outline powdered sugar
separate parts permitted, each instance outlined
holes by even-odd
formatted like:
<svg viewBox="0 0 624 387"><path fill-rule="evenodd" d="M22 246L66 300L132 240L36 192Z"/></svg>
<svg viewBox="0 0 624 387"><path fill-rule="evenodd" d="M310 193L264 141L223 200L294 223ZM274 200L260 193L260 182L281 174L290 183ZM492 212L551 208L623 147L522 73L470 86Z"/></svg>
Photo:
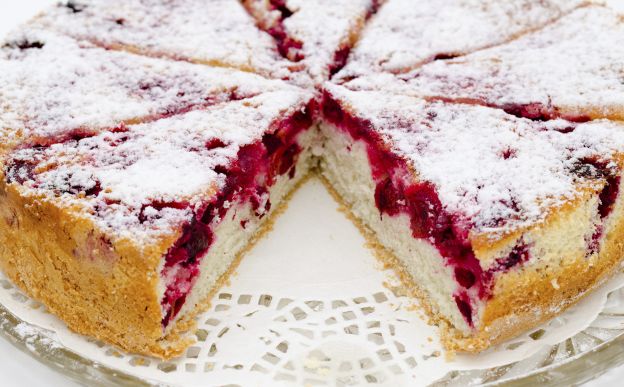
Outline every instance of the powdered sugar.
<svg viewBox="0 0 624 387"><path fill-rule="evenodd" d="M143 120L150 120L232 99L245 98L266 91L283 89L289 87L284 82L267 80L252 74L231 70L149 58L125 53L105 50L88 43L40 30L25 29L12 34L0 52L0 128L4 128L2 146L9 146L21 139L28 138L35 142L42 140L48 141L76 130L91 132L120 126L124 122L130 123Z"/></svg>
<svg viewBox="0 0 624 387"><path fill-rule="evenodd" d="M328 85L327 89L357 116L370 121L373 127L392 147L397 154L410 162L420 179L434 183L443 205L452 213L457 214L472 226L474 232L499 232L532 225L544 219L552 209L579 196L581 186L599 187L605 182L576 172L579 161L592 157L609 162L615 153L624 151L624 127L607 121L596 121L585 124L575 124L562 120L536 122L511 116L499 110L479 106L448 104L437 102L432 103L416 98L364 91L353 92L339 86Z"/></svg>
<svg viewBox="0 0 624 387"><path fill-rule="evenodd" d="M336 78L343 79L379 72L402 73L434 59L464 54L507 41L520 34L542 26L581 4L581 0L517 0L507 1L485 0L439 0L435 1L421 0L388 0L364 30L362 38L354 49L347 66Z"/></svg>
<svg viewBox="0 0 624 387"><path fill-rule="evenodd" d="M624 48L621 43L624 39L624 22L621 16L608 8L597 6L580 8L540 31L525 36L510 43L447 61L436 61L410 73L394 78L383 74L366 79L356 80L348 85L353 88L375 88L380 85L387 89L389 84L394 84L398 93L426 96L440 96L450 99L472 99L488 105L502 107L508 110L521 106L533 104L536 116L603 117L623 119L624 84L622 76L624 69Z"/></svg>
<svg viewBox="0 0 624 387"><path fill-rule="evenodd" d="M345 49L345 60L349 49L354 42L367 17L371 13L375 3L375 0L288 0L281 2L288 11L284 14L274 6L280 1L254 0L245 0L246 5L259 19L261 25L266 29L275 31L279 23L283 23L284 32L292 39L302 43L301 52L303 58L302 62L307 69L315 83L319 84L327 80L334 65L343 65L337 62L336 53L340 50Z"/></svg>
<svg viewBox="0 0 624 387"><path fill-rule="evenodd" d="M214 170L218 167L228 167L242 146L260 140L264 132L271 130L275 121L305 106L312 95L293 88L286 88L281 91L269 92L241 101L235 101L143 124L131 125L122 131L107 131L95 136L59 143L46 148L26 148L15 152L8 166L7 177L15 181L22 181L25 188L52 198L65 205L82 205L96 223L115 237L129 236L137 242L148 242L151 236L175 231L181 222L189 220L196 205L210 198L224 182L225 176ZM223 146L215 147L205 146L213 139L219 139ZM31 176L18 177L25 169L30 171Z"/></svg>
<svg viewBox="0 0 624 387"><path fill-rule="evenodd" d="M289 70L292 64L280 57L272 38L255 26L254 21L237 0L143 0L137 1L115 0L72 0L73 7L62 4L48 10L36 20L36 24L110 47L120 47L154 56L162 56L199 62L212 65L223 66L258 72L280 78L287 78L292 75Z"/></svg>

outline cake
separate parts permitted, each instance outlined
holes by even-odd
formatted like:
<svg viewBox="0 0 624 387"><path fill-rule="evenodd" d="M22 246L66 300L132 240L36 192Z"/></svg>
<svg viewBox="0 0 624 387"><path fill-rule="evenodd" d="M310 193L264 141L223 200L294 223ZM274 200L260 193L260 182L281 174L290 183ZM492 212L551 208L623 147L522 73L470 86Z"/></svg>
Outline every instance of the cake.
<svg viewBox="0 0 624 387"><path fill-rule="evenodd" d="M436 61L391 77L387 73L370 71L351 75L352 79L344 85L353 89L374 89L379 85L387 90L394 83L398 93L420 96L424 98L479 104L496 107L518 116L544 120L561 117L574 121L584 121L597 118L624 119L623 103L624 99L621 76L624 65L624 50L619 43L624 37L624 23L622 16L605 7L596 5L580 7L540 30L526 34L513 41L452 59Z"/></svg>
<svg viewBox="0 0 624 387"><path fill-rule="evenodd" d="M203 311L253 243L265 233L294 190L311 174L319 175L372 242L380 258L394 270L442 331L442 342L448 351L478 352L533 327L568 308L619 269L624 253L624 200L620 192L624 153L624 126L615 119L623 102L622 53L614 42L620 37L622 16L607 7L576 1L545 0L407 2L403 0L370 1L152 0L116 1L86 0L60 2L8 36L0 51L0 266L12 280L77 332L109 342L127 351L166 358L180 355L192 342L193 319ZM549 114L534 115L513 106L550 106ZM531 76L542 61L549 74ZM556 64L577 58L567 69Z"/></svg>
<svg viewBox="0 0 624 387"><path fill-rule="evenodd" d="M176 335L186 324L175 317L185 315L188 322L211 292L224 281L238 254L268 221L285 197L312 168L311 156L313 93L283 82L236 70L156 59L105 49L50 32L29 29L12 34L0 51L0 76L2 87L2 182L0 206L2 270L76 331L100 338L128 350L163 357L181 353L187 339ZM208 268L200 279L200 254Z"/></svg>
<svg viewBox="0 0 624 387"><path fill-rule="evenodd" d="M255 26L255 21L239 1L225 0L177 0L173 1L151 0L132 1L114 0L73 0L62 2L47 10L31 21L32 25L69 35L75 38L92 42L107 48L137 53L149 56L164 57L215 66L232 68L259 73L272 78L291 78L299 66L281 56L272 37Z"/></svg>
<svg viewBox="0 0 624 387"><path fill-rule="evenodd" d="M322 175L363 225L389 253L388 264L398 270L403 280L428 307L431 317L445 329L443 337L446 348L467 351L480 351L554 316L616 270L621 259L624 202L619 194L624 140L624 125L606 121L577 123L561 120L538 122L510 115L500 110L476 105L429 102L418 98L374 91L352 91L340 86L330 85L324 90L322 130L325 148L321 163Z"/></svg>
<svg viewBox="0 0 624 387"><path fill-rule="evenodd" d="M347 79L368 74L383 73L401 74L417 68L426 63L458 57L480 50L507 42L539 29L586 3L579 0L552 0L540 2L532 0L496 1L418 0L388 0L366 27L356 45L346 67L335 79Z"/></svg>

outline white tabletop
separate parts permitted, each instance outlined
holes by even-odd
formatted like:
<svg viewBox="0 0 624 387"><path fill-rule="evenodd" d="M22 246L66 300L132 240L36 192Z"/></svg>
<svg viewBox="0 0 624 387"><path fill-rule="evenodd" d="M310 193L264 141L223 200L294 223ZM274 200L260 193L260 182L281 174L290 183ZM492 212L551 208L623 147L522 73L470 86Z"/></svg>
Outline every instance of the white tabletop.
<svg viewBox="0 0 624 387"><path fill-rule="evenodd" d="M73 386L78 385L56 371L49 368L38 360L16 348L7 340L0 338L0 385L4 387L23 386L35 387L44 386ZM0 8L0 37L5 34L16 25L26 20L48 4L56 3L56 0L22 0L18 2L4 1ZM621 385L624 378L624 365L609 372L587 385L592 387ZM624 0L610 0L614 3L624 9Z"/></svg>

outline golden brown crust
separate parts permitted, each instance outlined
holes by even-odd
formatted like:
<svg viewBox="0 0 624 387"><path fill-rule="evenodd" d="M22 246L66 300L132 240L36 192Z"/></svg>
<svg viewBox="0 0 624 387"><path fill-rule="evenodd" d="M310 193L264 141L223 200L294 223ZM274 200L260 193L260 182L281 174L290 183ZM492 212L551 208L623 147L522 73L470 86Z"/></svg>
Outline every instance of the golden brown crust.
<svg viewBox="0 0 624 387"><path fill-rule="evenodd" d="M240 252L226 273L220 277L210 295L190 313L176 323L172 330L164 337L161 323L162 315L159 296L156 290L160 278L159 265L161 258L177 236L172 236L150 246L138 248L128 241L121 241L114 244L107 242L106 236L98 233L90 221L70 210L61 208L45 200L23 196L16 186L0 182L0 266L12 281L32 297L44 303L51 312L61 318L72 330L110 343L128 352L144 354L166 359L180 355L193 341L187 331L194 328L196 315L208 308L212 297L235 270L244 254L271 229L274 219L285 210L289 197L308 178L304 176L267 219L248 246Z"/></svg>
<svg viewBox="0 0 624 387"><path fill-rule="evenodd" d="M450 329L445 338L445 345L448 349L472 352L478 352L513 337L554 317L576 303L618 271L624 257L624 211L621 209L616 213L611 214L614 224L609 232L605 237L600 251L591 257L586 257L586 250L580 251L573 257L568 257L555 267L546 265L527 268L503 276L497 281L494 298L488 302L482 320L483 327L477 335L467 338L459 332Z"/></svg>
<svg viewBox="0 0 624 387"><path fill-rule="evenodd" d="M50 311L61 318L76 332L92 336L133 352L158 354L165 351L157 342L162 336L160 300L155 291L159 278L158 263L168 241L163 241L142 250L125 241L113 244L95 229L90 221L70 210L60 208L45 200L21 195L18 188L1 181L0 189L0 265L9 278L28 294L44 303Z"/></svg>

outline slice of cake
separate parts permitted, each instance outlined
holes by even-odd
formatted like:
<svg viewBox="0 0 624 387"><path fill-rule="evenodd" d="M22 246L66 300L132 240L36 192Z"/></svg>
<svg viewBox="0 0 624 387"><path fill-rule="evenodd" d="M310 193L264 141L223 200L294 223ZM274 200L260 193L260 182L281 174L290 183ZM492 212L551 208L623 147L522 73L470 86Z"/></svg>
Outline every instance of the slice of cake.
<svg viewBox="0 0 624 387"><path fill-rule="evenodd" d="M0 152L23 142L44 144L62 138L69 138L129 124L157 119L227 101L247 98L266 91L277 90L287 87L284 82L267 80L252 74L231 70L156 59L103 49L85 41L80 41L48 31L32 29L22 29L10 35L0 49Z"/></svg>
<svg viewBox="0 0 624 387"><path fill-rule="evenodd" d="M292 70L297 70L297 66L281 57L271 36L257 28L254 21L238 0L173 0L169 1L155 0L130 1L124 0L72 0L62 2L46 11L33 21L34 25L47 27L106 47L154 56L185 60L212 66L231 67L282 79L293 78Z"/></svg>
<svg viewBox="0 0 624 387"><path fill-rule="evenodd" d="M242 0L250 13L256 17L259 27L271 34L276 40L281 54L292 61L304 64L314 83L319 85L344 66L352 46L357 40L367 18L376 11L381 0Z"/></svg>
<svg viewBox="0 0 624 387"><path fill-rule="evenodd" d="M183 335L192 325L194 315L206 307L211 295L221 286L237 263L239 255L261 231L286 196L309 171L312 165L309 149L315 133L307 131L311 125L310 94L294 89L286 89L213 106L143 124L128 125L94 135L79 135L57 139L44 145L25 143L8 155L3 167L4 178L0 184L0 263L8 276L62 319L75 331L110 342L128 351L166 357L180 354L192 341Z"/></svg>
<svg viewBox="0 0 624 387"><path fill-rule="evenodd" d="M446 348L472 352L481 350L532 327L562 311L604 280L619 267L624 255L624 195L620 194L621 171L624 164L624 127L606 120L582 124L561 120L538 122L514 117L500 110L478 106L430 102L410 97L364 91L351 91L339 86L327 85L322 106L324 120L321 128L325 143L322 165L322 174L360 222L386 250L389 262L426 305L433 320L448 325L445 341Z"/></svg>
<svg viewBox="0 0 624 387"><path fill-rule="evenodd" d="M180 335L231 270L239 253L249 244L292 188L307 174L312 164L309 150L315 134L307 130L312 126L312 93L248 73L144 57L112 51L43 31L16 32L0 50L0 167L0 265L9 277L78 332L105 340L129 351L168 357L179 354L190 342Z"/></svg>
<svg viewBox="0 0 624 387"><path fill-rule="evenodd" d="M351 88L368 88L375 84L388 88L390 84L396 84L396 92L446 100L481 104L500 108L514 115L541 120L562 117L575 121L584 121L596 118L624 119L624 84L621 79L624 69L624 48L620 42L624 40L624 17L608 7L593 6L581 8L539 31L524 36L507 44L454 59L434 62L410 73L399 75L394 82L383 76L367 84L368 80L354 80Z"/></svg>
<svg viewBox="0 0 624 387"><path fill-rule="evenodd" d="M485 0L466 1L450 0L387 0L364 30L361 38L354 49L346 68L338 74L337 79L348 79L381 72L394 73L404 73L416 68L424 63L451 58L462 55L511 40L527 32L543 27L582 4L581 0L515 0L507 1Z"/></svg>

